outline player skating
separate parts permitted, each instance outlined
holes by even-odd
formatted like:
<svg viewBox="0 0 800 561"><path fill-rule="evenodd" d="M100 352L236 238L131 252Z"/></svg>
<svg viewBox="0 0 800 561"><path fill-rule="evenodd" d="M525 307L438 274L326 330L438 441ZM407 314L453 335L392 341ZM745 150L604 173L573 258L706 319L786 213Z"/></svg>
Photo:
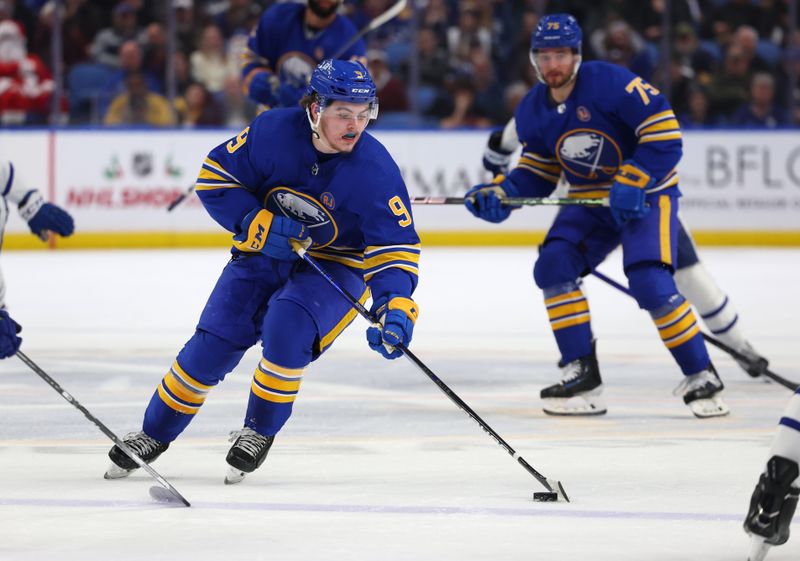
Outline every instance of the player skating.
<svg viewBox="0 0 800 561"><path fill-rule="evenodd" d="M226 458L230 468L226 481L234 484L261 465L275 437L289 417L306 367L324 353L357 313L320 275L293 253L290 238L311 245L307 253L325 262L326 271L347 291L365 301L372 292L372 312L383 321L383 329L369 328L368 345L390 359L401 355L391 344L409 344L419 309L410 297L416 286L420 247L400 170L384 147L363 130L378 111L375 86L365 67L356 62L326 60L315 69L301 107L269 111L260 115L238 136L212 150L204 162L197 183L198 196L211 216L234 235L233 253L203 311L196 330L158 386L145 412L142 431L125 436L125 442L147 462L155 460L188 425L214 387L236 366L246 350L261 340L263 355L253 377L244 425ZM137 466L115 446L109 453L112 462L106 478L126 477Z"/></svg>
<svg viewBox="0 0 800 561"><path fill-rule="evenodd" d="M737 312L726 293L721 289L699 258L695 244L688 229L679 215L678 220L677 254L674 275L675 282L679 291L694 307L711 333L724 343L744 356L748 361L738 361L743 370L753 377L759 377L769 365L767 359L757 352L746 337L738 321L739 317ZM483 157L484 168L496 175L507 174L512 154L521 146L516 131L516 121L512 118L502 130L495 131L490 135Z"/></svg>
<svg viewBox="0 0 800 561"><path fill-rule="evenodd" d="M610 208L570 206L561 209L542 246L534 270L535 283L543 290L549 318L565 366L562 381L541 391L545 412L558 415L595 415L607 412L602 397L602 384L591 332L589 307L578 282L581 275L594 269L616 247L622 245L624 267L631 291L641 307L650 313L661 337L686 377L676 390L698 418L728 415L729 409L721 397L723 386L710 360L694 314L688 302L679 293L672 275L677 259L678 164L682 148L680 127L664 96L651 85L622 67L603 62L581 63L582 32L576 20L567 13L543 16L532 35L530 56L540 81L516 108L515 121L523 152L516 168L506 177L498 176L492 184L480 184L468 192L467 208L475 215L490 222L502 222L513 209L503 203L502 198L548 196L555 188L563 172L570 186L570 196L581 198L609 198Z"/></svg>

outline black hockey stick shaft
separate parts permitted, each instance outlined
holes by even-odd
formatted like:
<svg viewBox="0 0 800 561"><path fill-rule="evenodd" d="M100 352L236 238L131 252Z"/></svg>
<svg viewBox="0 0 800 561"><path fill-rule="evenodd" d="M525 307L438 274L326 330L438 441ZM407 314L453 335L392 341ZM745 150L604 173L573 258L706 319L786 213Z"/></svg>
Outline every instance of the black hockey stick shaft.
<svg viewBox="0 0 800 561"><path fill-rule="evenodd" d="M609 206L608 199L566 198L526 197L507 197L502 199L502 202L508 205L531 206L568 206L572 205L605 207ZM422 205L463 205L467 198L461 197L429 196L415 196L410 198L411 204Z"/></svg>
<svg viewBox="0 0 800 561"><path fill-rule="evenodd" d="M196 184L192 184L185 192L179 195L169 204L167 208L167 212L171 212L195 191Z"/></svg>
<svg viewBox="0 0 800 561"><path fill-rule="evenodd" d="M714 346L727 353L737 361L747 363L753 363L749 358L723 342L717 338L702 331L700 331L705 341ZM796 384L772 371L768 368L763 368L762 373L769 378L781 385L793 391L797 391L800 387ZM627 287L615 280L598 271L593 270L592 274L599 279L611 286L632 297L632 295Z"/></svg>
<svg viewBox="0 0 800 561"><path fill-rule="evenodd" d="M395 347L410 361L432 380L443 393L455 404L465 412L510 455L531 475L550 492L559 492L568 503L569 499L560 481L549 479L537 471L496 432L465 402L444 382L403 344L399 344ZM299 243L293 241L292 245L296 253L315 270L363 317L372 324L378 326L380 325L376 318L352 295L344 288L339 285L306 251Z"/></svg>
<svg viewBox="0 0 800 561"><path fill-rule="evenodd" d="M365 35L371 31L383 25L401 13L406 8L407 0L399 0L384 12L376 17L354 35L345 43L341 46L331 58L336 59L340 57L354 44Z"/></svg>
<svg viewBox="0 0 800 561"><path fill-rule="evenodd" d="M134 452L112 431L79 402L57 382L26 355L21 351L17 351L16 356L46 382L68 402L80 411L89 420L94 424L135 462L144 469L161 485L165 488L176 498L187 507L191 506L189 502L162 476L146 463Z"/></svg>

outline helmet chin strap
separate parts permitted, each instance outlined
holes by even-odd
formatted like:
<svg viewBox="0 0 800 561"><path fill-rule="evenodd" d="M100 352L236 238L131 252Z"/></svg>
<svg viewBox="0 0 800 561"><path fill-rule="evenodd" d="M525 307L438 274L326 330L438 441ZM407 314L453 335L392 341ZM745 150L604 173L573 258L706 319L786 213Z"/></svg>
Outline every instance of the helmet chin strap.
<svg viewBox="0 0 800 561"><path fill-rule="evenodd" d="M323 109L318 105L318 111L316 121L312 118L310 106L306 108L306 115L312 131L312 134L316 139L321 140L321 137L319 133L319 127L322 113Z"/></svg>

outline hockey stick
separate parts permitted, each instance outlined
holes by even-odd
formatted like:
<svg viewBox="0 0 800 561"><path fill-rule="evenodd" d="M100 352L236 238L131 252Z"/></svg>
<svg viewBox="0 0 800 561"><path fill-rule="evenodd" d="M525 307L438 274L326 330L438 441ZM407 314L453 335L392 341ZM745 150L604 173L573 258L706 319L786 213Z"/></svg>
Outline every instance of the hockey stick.
<svg viewBox="0 0 800 561"><path fill-rule="evenodd" d="M383 25L401 13L406 8L407 0L399 0L384 12L376 17L354 35L342 46L341 46L331 58L337 59L361 38L369 32Z"/></svg>
<svg viewBox="0 0 800 561"><path fill-rule="evenodd" d="M155 487L150 490L151 496L160 500L167 500L174 503L176 499L188 507L192 506L171 484L140 458L118 437L108 427L92 414L70 394L66 391L50 376L21 351L17 351L16 356L39 376L44 380L68 402L82 412L84 416L94 424L135 462L144 469L162 486L169 491L169 495L160 492L160 488Z"/></svg>
<svg viewBox="0 0 800 561"><path fill-rule="evenodd" d="M572 205L605 207L609 206L608 199L562 198L549 198L533 197L529 198L521 197L508 197L500 199L504 204L509 205L532 206L565 206ZM410 198L411 204L426 205L463 205L466 199L462 197L428 196L416 196Z"/></svg>
<svg viewBox="0 0 800 561"><path fill-rule="evenodd" d="M167 212L170 212L180 204L195 191L196 184L192 184L185 192L181 194L177 197L169 204L167 208Z"/></svg>
<svg viewBox="0 0 800 561"><path fill-rule="evenodd" d="M752 361L744 355L715 337L702 331L700 331L705 341L725 352L737 361L752 364ZM765 367L761 373L779 384L793 391L797 391L800 387L796 384ZM633 297L629 289L617 281L596 270L592 270L592 275L629 296Z"/></svg>
<svg viewBox="0 0 800 561"><path fill-rule="evenodd" d="M442 392L455 404L466 413L488 434L537 480L547 490L563 497L566 502L570 501L560 481L547 478L536 470L520 455L471 408L403 344L399 344L395 347L438 386ZM298 242L291 240L290 242L295 252L318 273L363 317L369 321L372 325L380 327L379 322L362 304L345 289L338 284L313 258L308 255L305 248Z"/></svg>

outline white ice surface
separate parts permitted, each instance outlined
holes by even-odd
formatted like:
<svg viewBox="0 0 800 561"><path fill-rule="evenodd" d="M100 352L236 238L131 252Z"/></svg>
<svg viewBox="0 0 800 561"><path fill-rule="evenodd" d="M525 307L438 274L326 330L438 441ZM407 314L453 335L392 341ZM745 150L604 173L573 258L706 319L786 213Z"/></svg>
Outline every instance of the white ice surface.
<svg viewBox="0 0 800 561"><path fill-rule="evenodd" d="M228 431L241 426L251 376L260 352L255 348L211 395L197 419L153 466L193 503L192 509L166 507L149 499L148 490L154 483L144 472L119 481L103 481L110 441L18 359L0 361L0 561L21 560L365 560L744 561L750 544L740 526L779 416L791 393L784 388L749 378L718 350L709 351L727 385L726 398L734 413L726 419L697 420L671 391L681 378L648 318L629 298L591 278L586 283L606 391L609 415L585 419L549 418L542 413L537 391L558 379L557 354L541 300L531 278L534 249L426 249L417 297L422 311L412 347L416 354L539 472L562 481L573 503L533 503L530 496L542 486L405 359L389 363L367 349L360 318L307 373L292 418L279 436L264 466L237 486L223 486ZM24 351L78 400L119 435L138 428L148 398L192 329L227 255L222 251L4 252L2 260L12 314L24 327ZM777 373L799 381L800 251L703 248L704 261L742 313L741 323ZM768 561L800 559L800 536L769 552ZM604 272L620 278L619 255L612 256Z"/></svg>

